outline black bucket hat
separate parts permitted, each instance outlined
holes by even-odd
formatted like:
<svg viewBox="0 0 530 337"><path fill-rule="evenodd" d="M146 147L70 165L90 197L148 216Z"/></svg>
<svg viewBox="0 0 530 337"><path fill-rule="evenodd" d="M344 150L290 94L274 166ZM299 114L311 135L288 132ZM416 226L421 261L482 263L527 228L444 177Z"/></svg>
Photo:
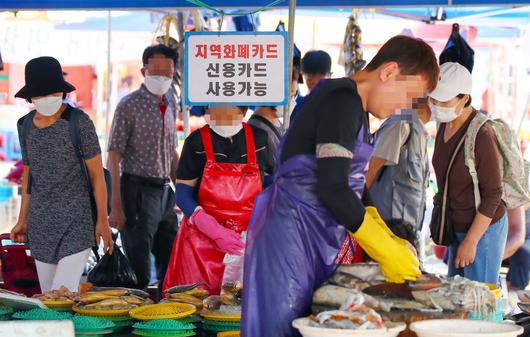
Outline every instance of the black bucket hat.
<svg viewBox="0 0 530 337"><path fill-rule="evenodd" d="M44 57L39 57L31 60L26 64L25 71L25 86L18 91L14 96L17 97L27 99L31 99L31 97L44 96L59 92L68 93L74 91L75 87L64 80L63 71L59 62L55 58L46 56Z"/></svg>

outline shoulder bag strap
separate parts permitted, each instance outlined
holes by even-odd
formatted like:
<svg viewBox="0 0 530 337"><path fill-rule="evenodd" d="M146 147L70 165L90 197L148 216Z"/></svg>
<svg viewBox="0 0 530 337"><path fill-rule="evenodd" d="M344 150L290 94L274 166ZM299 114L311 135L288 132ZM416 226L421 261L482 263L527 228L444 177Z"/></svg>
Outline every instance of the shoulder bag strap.
<svg viewBox="0 0 530 337"><path fill-rule="evenodd" d="M70 137L77 157L80 165L81 171L86 180L90 193L92 193L92 186L91 181L86 164L84 157L84 153L82 149L81 143L80 130L79 119L80 111L76 109L71 109L68 116L69 120L69 127Z"/></svg>
<svg viewBox="0 0 530 337"><path fill-rule="evenodd" d="M444 232L446 223L446 212L448 195L449 177L453 164L459 151L464 143L466 138L466 134L464 134L460 140L453 153L446 172L444 184L443 198L442 202L441 217L441 226L439 242L442 242L442 236Z"/></svg>
<svg viewBox="0 0 530 337"><path fill-rule="evenodd" d="M281 134L275 125L273 124L267 119L259 115L254 115L250 118L257 120L261 122L271 129L277 137L279 139L283 138Z"/></svg>
<svg viewBox="0 0 530 337"><path fill-rule="evenodd" d="M21 137L19 137L19 139L24 147L27 154L27 139L32 122L33 124L33 119L36 113L36 110L32 110L34 111L29 112L24 118L22 122L21 129ZM31 167L30 170L27 184L27 188L26 192L27 194L31 194L32 181L31 174Z"/></svg>

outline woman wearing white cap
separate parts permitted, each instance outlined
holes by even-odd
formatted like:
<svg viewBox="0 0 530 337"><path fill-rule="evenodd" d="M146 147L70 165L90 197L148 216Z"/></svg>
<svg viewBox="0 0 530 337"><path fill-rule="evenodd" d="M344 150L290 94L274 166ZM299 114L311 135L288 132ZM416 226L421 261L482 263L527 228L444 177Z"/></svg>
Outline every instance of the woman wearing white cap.
<svg viewBox="0 0 530 337"><path fill-rule="evenodd" d="M449 257L449 276L460 275L477 281L497 284L507 233L506 207L502 201L502 176L499 163L500 158L493 129L486 123L478 131L475 144L475 164L480 195L480 204L476 204L473 180L465 161L465 153L463 140L473 119L479 114L471 105L472 80L470 72L459 63L444 63L440 69L440 80L437 87L430 95L430 106L433 116L440 125L436 138L433 163L439 188L444 189L446 177L448 177L447 211L447 223L454 231L454 242L448 247ZM454 161L448 173L449 162L456 151Z"/></svg>

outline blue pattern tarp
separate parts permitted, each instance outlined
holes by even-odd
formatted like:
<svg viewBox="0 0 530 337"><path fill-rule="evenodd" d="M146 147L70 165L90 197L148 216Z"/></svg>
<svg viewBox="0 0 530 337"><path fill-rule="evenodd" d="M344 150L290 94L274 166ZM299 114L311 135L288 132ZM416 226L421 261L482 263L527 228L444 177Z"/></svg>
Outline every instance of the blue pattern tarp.
<svg viewBox="0 0 530 337"><path fill-rule="evenodd" d="M167 8L191 8L195 6L184 0L73 0L2 0L0 3L0 10L15 9L21 10L26 9L38 10L57 9L144 9ZM484 0L378 0L297 0L297 7L344 7L348 8L353 7L391 7L396 6L403 7L408 6L425 7L459 5L457 6L468 5L509 6L525 4L530 4L529 0ZM253 1L241 0L210 0L212 1L204 1L209 5L219 8L258 8L269 4L271 0L257 0ZM288 0L286 0L275 7L288 7Z"/></svg>

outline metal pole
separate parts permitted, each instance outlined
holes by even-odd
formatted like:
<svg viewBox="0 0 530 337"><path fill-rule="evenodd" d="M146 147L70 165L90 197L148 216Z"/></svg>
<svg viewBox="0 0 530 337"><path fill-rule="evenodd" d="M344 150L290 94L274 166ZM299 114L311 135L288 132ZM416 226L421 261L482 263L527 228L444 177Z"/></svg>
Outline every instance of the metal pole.
<svg viewBox="0 0 530 337"><path fill-rule="evenodd" d="M181 42L181 47L179 47L180 57L179 63L179 67L181 70L181 79L180 98L182 111L183 121L183 130L186 138L190 133L190 113L186 105L185 98L186 97L185 76L184 58L187 57L183 42L185 34L185 26L187 19L186 20L182 11L179 11L177 15L178 21L178 27L179 39Z"/></svg>
<svg viewBox="0 0 530 337"><path fill-rule="evenodd" d="M524 123L527 117L529 109L530 109L530 94L528 94L527 100L518 126L517 131L517 136L519 137L521 131Z"/></svg>
<svg viewBox="0 0 530 337"><path fill-rule="evenodd" d="M105 120L104 139L103 158L103 162L106 162L108 142L108 133L110 120L111 100L112 91L111 84L111 42L112 20L111 12L109 9L108 13L107 24L107 70L106 93L106 113Z"/></svg>
<svg viewBox="0 0 530 337"><path fill-rule="evenodd" d="M289 64L288 69L288 94L288 101L286 106L284 110L284 117L283 126L285 132L289 127L290 115L291 101L290 97L292 89L293 83L293 65L294 43L294 38L295 16L296 0L289 0L289 15L288 32L289 36L288 59Z"/></svg>

